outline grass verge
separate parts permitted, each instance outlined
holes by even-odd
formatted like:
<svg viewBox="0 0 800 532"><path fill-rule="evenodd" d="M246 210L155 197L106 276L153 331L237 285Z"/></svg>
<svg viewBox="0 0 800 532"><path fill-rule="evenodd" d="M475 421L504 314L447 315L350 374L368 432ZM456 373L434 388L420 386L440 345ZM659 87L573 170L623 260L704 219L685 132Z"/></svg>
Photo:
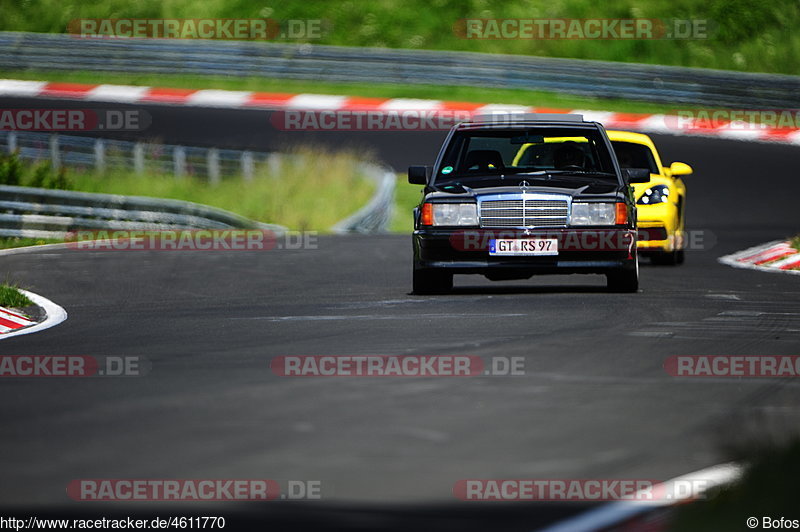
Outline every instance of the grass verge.
<svg viewBox="0 0 800 532"><path fill-rule="evenodd" d="M16 286L5 283L0 284L0 307L15 308L19 309L33 304L28 297L21 293Z"/></svg>
<svg viewBox="0 0 800 532"><path fill-rule="evenodd" d="M8 237L0 237L0 250L38 245L50 244L62 242L60 240L50 239L36 239L30 238Z"/></svg>
<svg viewBox="0 0 800 532"><path fill-rule="evenodd" d="M413 231L413 210L419 202L421 197L422 186L409 184L407 180L406 174L398 174L395 197L395 206L393 216L390 225L390 231L409 234Z"/></svg>
<svg viewBox="0 0 800 532"><path fill-rule="evenodd" d="M790 245L796 249L800 251L800 235L798 235L790 239Z"/></svg>

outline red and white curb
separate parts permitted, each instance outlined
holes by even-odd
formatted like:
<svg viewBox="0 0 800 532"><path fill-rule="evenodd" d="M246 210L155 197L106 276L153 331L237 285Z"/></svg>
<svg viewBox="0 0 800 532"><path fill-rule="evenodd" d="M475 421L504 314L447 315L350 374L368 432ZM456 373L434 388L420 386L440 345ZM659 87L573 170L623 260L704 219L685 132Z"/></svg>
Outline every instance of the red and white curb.
<svg viewBox="0 0 800 532"><path fill-rule="evenodd" d="M629 501L618 501L601 505L584 513L539 530L538 532L592 532L610 529L626 525L631 525L624 530L668 530L667 523L659 520L655 523L649 523L647 527L635 527L634 522L655 510L693 501L700 493L693 493L685 498L678 497L668 500L643 500L636 497ZM705 491L734 482L741 477L742 467L733 463L725 463L674 478L651 488L653 492L668 492L661 487L685 483L693 486L704 485Z"/></svg>
<svg viewBox="0 0 800 532"><path fill-rule="evenodd" d="M718 258L719 262L730 266L770 272L776 272L800 275L800 252L785 241L774 241Z"/></svg>
<svg viewBox="0 0 800 532"><path fill-rule="evenodd" d="M45 318L39 322L32 322L24 318L29 323L21 327L17 327L7 331L0 330L0 340L6 339L10 337L38 332L55 326L66 320L68 316L67 312L60 306L46 298L30 291L19 289L30 300L44 311ZM47 244L44 245L4 249L0 251L0 256L20 254L35 252L43 249L62 249L66 248L66 244ZM11 313L18 317L19 314L0 307L0 318L7 313Z"/></svg>
<svg viewBox="0 0 800 532"><path fill-rule="evenodd" d="M201 90L101 84L88 84L0 79L0 96L15 97L48 98L129 104L157 104L220 108L318 111L362 111L401 112L405 110L439 112L467 112L472 114L505 113L569 113L582 114L588 120L601 122L608 128L631 129L654 133L680 135L709 136L750 141L779 142L800 145L800 129L759 127L733 121L716 121L712 124L665 114L638 114L575 109L570 110L518 105L492 104L397 98L371 98L334 95L274 93L205 89Z"/></svg>
<svg viewBox="0 0 800 532"><path fill-rule="evenodd" d="M26 296L35 304L44 310L45 318L39 322L33 322L15 313L0 307L0 319L13 315L15 320L8 319L19 325L18 327L10 327L4 324L5 331L0 330L0 340L6 339L10 337L33 333L41 331L57 325L66 320L68 316L66 311L62 307L43 297L35 293L19 289ZM20 324L24 320L26 324Z"/></svg>
<svg viewBox="0 0 800 532"><path fill-rule="evenodd" d="M7 334L35 324L36 322L31 320L26 317L3 307L0 307L0 334Z"/></svg>

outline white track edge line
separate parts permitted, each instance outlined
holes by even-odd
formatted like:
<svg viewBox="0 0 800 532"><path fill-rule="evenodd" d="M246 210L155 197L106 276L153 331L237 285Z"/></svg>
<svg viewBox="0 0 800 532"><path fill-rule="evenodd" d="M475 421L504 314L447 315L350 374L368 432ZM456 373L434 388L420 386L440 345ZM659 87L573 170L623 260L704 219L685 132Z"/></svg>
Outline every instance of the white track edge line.
<svg viewBox="0 0 800 532"><path fill-rule="evenodd" d="M660 507L669 506L687 500L676 498L668 501L615 501L587 511L574 517L563 520L545 528L537 530L539 532L593 532L622 523L638 515ZM650 488L654 491L663 486L682 481L694 482L701 481L706 482L707 489L731 483L741 476L742 468L736 463L724 463L680 476Z"/></svg>

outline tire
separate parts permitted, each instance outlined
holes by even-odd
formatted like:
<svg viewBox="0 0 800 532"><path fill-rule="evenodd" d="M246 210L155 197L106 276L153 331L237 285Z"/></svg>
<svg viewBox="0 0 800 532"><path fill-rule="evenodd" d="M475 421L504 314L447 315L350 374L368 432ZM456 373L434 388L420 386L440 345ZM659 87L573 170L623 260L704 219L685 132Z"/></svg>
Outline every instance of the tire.
<svg viewBox="0 0 800 532"><path fill-rule="evenodd" d="M676 252L676 264L680 265L685 263L685 253L683 249L682 249Z"/></svg>
<svg viewBox="0 0 800 532"><path fill-rule="evenodd" d="M638 291L639 283L639 278L638 257L636 260L635 267L631 269L626 269L606 274L607 280L607 287L609 291L620 293L634 293Z"/></svg>
<svg viewBox="0 0 800 532"><path fill-rule="evenodd" d="M453 286L453 275L449 273L433 270L424 270L415 268L413 272L413 293L417 295L442 294L449 292Z"/></svg>
<svg viewBox="0 0 800 532"><path fill-rule="evenodd" d="M652 255L652 263L658 265L663 265L672 266L682 263L678 261L680 260L679 255L682 255L682 251L675 250L670 252L658 252Z"/></svg>

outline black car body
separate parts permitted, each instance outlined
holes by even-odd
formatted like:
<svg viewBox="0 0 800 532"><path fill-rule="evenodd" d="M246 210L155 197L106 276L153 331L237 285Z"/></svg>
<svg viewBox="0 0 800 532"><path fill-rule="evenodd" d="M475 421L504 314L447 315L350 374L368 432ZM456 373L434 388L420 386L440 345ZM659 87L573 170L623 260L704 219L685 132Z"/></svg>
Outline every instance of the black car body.
<svg viewBox="0 0 800 532"><path fill-rule="evenodd" d="M523 279L536 274L599 273L607 276L609 290L631 292L638 290L638 261L636 249L636 209L631 184L650 178L646 170L632 169L621 170L603 126L596 122L584 122L581 115L525 115L511 118L479 117L451 128L434 166L413 166L409 168L409 183L425 185L421 202L414 211L414 292L419 294L447 292L452 286L453 274L481 274L492 280Z"/></svg>

